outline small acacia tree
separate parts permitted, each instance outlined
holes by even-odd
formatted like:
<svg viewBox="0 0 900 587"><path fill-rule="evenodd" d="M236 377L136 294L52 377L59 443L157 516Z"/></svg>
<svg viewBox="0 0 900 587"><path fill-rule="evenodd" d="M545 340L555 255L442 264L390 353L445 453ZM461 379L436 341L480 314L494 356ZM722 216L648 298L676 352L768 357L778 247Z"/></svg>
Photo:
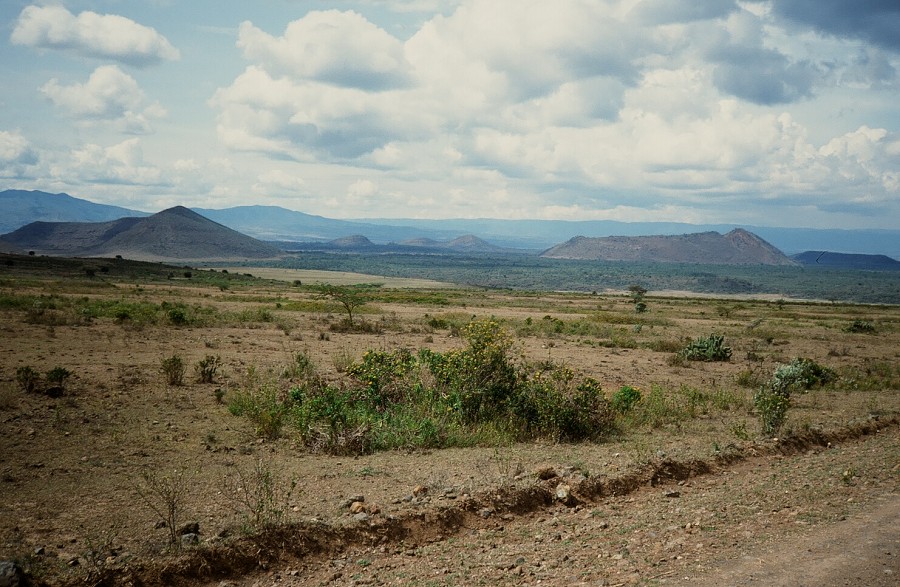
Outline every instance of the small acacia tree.
<svg viewBox="0 0 900 587"><path fill-rule="evenodd" d="M355 309L365 304L367 300L363 287L359 286L343 286L327 284L318 287L318 291L321 296L332 299L340 304L348 314L348 322L351 327L353 326L353 313Z"/></svg>
<svg viewBox="0 0 900 587"><path fill-rule="evenodd" d="M648 290L640 285L634 284L628 288L635 306L635 311L638 313L644 313L647 309L647 305L644 299L644 297Z"/></svg>

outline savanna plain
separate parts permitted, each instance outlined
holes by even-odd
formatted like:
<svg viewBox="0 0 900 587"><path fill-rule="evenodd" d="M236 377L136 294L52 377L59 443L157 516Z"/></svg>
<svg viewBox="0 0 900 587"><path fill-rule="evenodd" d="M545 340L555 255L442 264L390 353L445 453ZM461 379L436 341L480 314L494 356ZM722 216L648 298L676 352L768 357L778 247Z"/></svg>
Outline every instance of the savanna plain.
<svg viewBox="0 0 900 587"><path fill-rule="evenodd" d="M836 574L815 553L822 536L847 553L877 535L888 541L855 558L864 584L889 585L898 580L897 528L900 475L900 307L777 299L715 299L645 292L558 293L457 287L449 284L320 272L178 267L113 260L75 260L3 256L0 279L0 558L11 581L41 585L604 585L745 584L738 577L721 583L722 572L744 563L758 580L791 553L818 557L807 583L825 585Z"/></svg>

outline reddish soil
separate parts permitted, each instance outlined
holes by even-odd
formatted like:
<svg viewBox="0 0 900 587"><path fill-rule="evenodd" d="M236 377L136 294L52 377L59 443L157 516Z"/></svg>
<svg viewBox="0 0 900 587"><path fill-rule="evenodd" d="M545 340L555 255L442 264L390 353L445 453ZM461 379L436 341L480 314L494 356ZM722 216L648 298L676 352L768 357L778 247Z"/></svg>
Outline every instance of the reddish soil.
<svg viewBox="0 0 900 587"><path fill-rule="evenodd" d="M29 322L25 312L5 310L0 318L0 560L18 560L36 584L233 585L578 585L775 584L895 584L897 575L897 497L900 492L900 400L892 374L878 380L878 369L894 369L900 357L900 309L791 303L785 311L761 302L728 302L727 311L716 312L716 301L648 298L654 323L635 329L628 299L561 295L523 296L477 292L457 308L381 303L362 314L390 325L382 335L330 333L327 327L341 316L279 310L270 299L308 299L282 285L264 284L257 288L224 292L208 288L121 285L113 291L63 290L59 295L128 296L215 306L221 309L269 307L279 322L230 324L199 328L152 326L137 329L102 318L82 325ZM339 359L360 356L365 349L454 348L461 343L446 330L428 330L426 316L460 314L540 321L549 314L569 321L600 312L616 339L587 336L522 336L519 349L530 359L564 361L580 372L597 377L609 392L625 384L672 391L684 386L711 392L720 388L745 399L738 409L702 409L676 422L623 429L604 442L571 445L536 442L511 446L419 451L391 451L349 458L309 453L288 428L277 441L259 440L250 421L234 416L215 397L216 388L230 394L248 384L248 370L277 379L294 352L307 351L327 378L340 383ZM753 392L734 383L743 370L767 375L779 363L803 355L853 376L837 388L796 397L783 439L763 439L747 399ZM190 483L179 521L199 523L200 544L172 552L158 517L140 496L146 474L163 476L176 469L188 472ZM232 486L238 474L250 475L259 462L275 474L284 525L257 533ZM668 352L650 350L653 341L675 341L707 331L723 331L736 351L732 362L671 366ZM210 353L224 361L215 383L167 387L161 380L160 361L176 352L191 366ZM24 365L43 372L62 365L74 373L60 398L22 392L15 383L16 369ZM876 334L847 333L842 326L859 317L879 324ZM362 495L370 518L357 521L348 509L348 498ZM569 485L573 500L566 506L555 497L559 484ZM30 284L3 293L44 288Z"/></svg>

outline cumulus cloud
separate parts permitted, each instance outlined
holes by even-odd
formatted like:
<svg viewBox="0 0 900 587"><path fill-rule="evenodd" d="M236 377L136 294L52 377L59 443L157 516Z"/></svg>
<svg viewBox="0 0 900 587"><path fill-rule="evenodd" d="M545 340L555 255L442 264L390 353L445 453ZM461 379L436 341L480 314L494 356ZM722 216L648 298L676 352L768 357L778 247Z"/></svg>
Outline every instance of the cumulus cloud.
<svg viewBox="0 0 900 587"><path fill-rule="evenodd" d="M165 109L157 103L148 104L144 93L133 78L114 65L98 67L84 84L61 85L57 79L52 79L41 88L41 92L57 106L73 118L85 121L102 121L116 123L123 131L133 134L145 134L153 131L149 121L165 116Z"/></svg>
<svg viewBox="0 0 900 587"><path fill-rule="evenodd" d="M241 23L237 45L242 50L246 59L261 64L273 73L320 81L348 87L379 90L402 85L406 77L406 67L402 45L398 40L357 13L330 10L309 12L304 18L291 22L281 37L273 37L248 22Z"/></svg>
<svg viewBox="0 0 900 587"><path fill-rule="evenodd" d="M788 113L835 86L883 88L895 83L897 62L890 52L867 48L848 55L842 42L815 36L815 51L796 39L778 11L761 2L633 2L626 0L565 0L551 5L535 0L463 0L453 9L434 16L403 42L354 12L312 12L288 25L281 35L270 35L248 22L242 25L237 43L249 65L229 86L218 89L209 104L217 110L218 136L229 148L261 152L275 159L362 167L354 176L379 178L330 184L327 207L353 202L362 208L375 193L380 204L414 202L453 214L508 214L512 205L541 214L581 214L592 207L616 210L616 193L630 201L615 213L626 217L645 207L647 214L708 214L716 203L732 205L754 193L772 205L826 205L843 200L859 204L897 196L897 143L889 131L883 136L872 130L812 143L805 128ZM292 190L289 176L260 176L254 191ZM315 182L292 186L296 192L314 193ZM367 39L363 53L355 38ZM862 144L873 154L862 158Z"/></svg>
<svg viewBox="0 0 900 587"><path fill-rule="evenodd" d="M142 25L122 16L85 11L76 16L62 6L55 5L41 6L32 5L25 8L20 14L11 36L12 43L42 49L63 50L94 58L109 59L136 66L145 66L165 60L178 60L181 54L167 39L153 28Z"/></svg>
<svg viewBox="0 0 900 587"><path fill-rule="evenodd" d="M159 167L145 163L140 139L133 138L108 147L92 144L88 144L73 151L67 164L57 167L55 176L77 178L83 182L94 182L104 184L139 185L151 185L155 186L165 184L162 171Z"/></svg>
<svg viewBox="0 0 900 587"><path fill-rule="evenodd" d="M25 178L39 161L39 157L37 152L26 138L19 131L0 131L0 177L9 178Z"/></svg>

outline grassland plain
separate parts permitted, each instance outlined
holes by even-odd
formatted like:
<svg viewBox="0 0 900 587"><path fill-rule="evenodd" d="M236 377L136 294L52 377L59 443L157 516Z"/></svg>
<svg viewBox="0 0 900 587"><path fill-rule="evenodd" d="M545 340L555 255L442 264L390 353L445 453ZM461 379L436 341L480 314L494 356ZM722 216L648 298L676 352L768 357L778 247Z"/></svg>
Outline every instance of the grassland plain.
<svg viewBox="0 0 900 587"><path fill-rule="evenodd" d="M239 273L110 261L47 262L18 258L0 267L0 515L0 559L15 560L37 584L347 584L660 584L702 575L746 550L801 538L865 511L899 492L900 310L896 306L647 296L647 312L638 313L629 295L500 291L453 287L437 289L370 288L358 315L363 328L347 330L341 307L310 284L258 279ZM631 410L611 414L599 439L572 443L534 433L524 442L502 426L457 425L448 448L421 446L415 434L392 449L339 455L323 452L290 414L266 427L234 408L235 399L252 393L282 406L311 375L329 390L354 391L367 386L352 374L368 352L391 354L401 349L446 354L466 348L466 326L474 321L493 321L510 338L509 359L533 373L565 366L576 378L593 377L610 400L626 386L641 394ZM835 379L822 388L795 394L777 440L763 435L752 396L785 364L800 356L833 370ZM690 340L720 334L733 352L727 362L679 361L678 353ZM185 364L184 385L168 385L162 364L176 355ZM198 364L209 366L216 357L212 383L199 383ZM27 368L34 374L33 391L23 388ZM427 373L413 383L429 385Z"/></svg>

